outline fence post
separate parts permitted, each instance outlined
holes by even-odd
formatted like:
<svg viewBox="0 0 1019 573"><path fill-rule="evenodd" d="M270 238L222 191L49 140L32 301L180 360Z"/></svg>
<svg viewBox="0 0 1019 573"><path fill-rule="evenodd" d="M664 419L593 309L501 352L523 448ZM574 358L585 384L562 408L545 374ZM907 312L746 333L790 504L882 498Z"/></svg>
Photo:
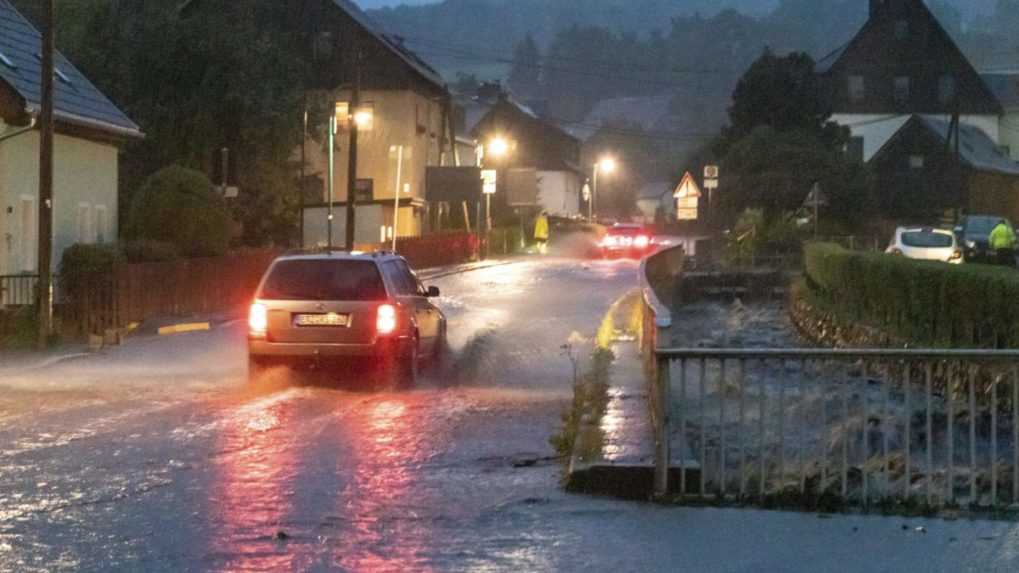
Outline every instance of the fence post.
<svg viewBox="0 0 1019 573"><path fill-rule="evenodd" d="M655 468L654 491L657 496L665 496L668 492L671 426L670 421L669 387L671 383L670 366L670 359L663 357L657 359L656 409L660 427L658 433L655 456Z"/></svg>

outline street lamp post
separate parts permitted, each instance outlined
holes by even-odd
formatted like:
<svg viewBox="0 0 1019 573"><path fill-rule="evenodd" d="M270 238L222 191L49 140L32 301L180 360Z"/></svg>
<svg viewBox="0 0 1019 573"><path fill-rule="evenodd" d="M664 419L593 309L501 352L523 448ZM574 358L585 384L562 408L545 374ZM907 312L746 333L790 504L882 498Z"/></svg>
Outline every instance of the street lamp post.
<svg viewBox="0 0 1019 573"><path fill-rule="evenodd" d="M592 191L589 203L589 221L594 222L594 212L598 188L598 177L600 172L610 176L616 169L617 165L615 159L611 157L602 157L593 167L593 172Z"/></svg>
<svg viewBox="0 0 1019 573"><path fill-rule="evenodd" d="M499 166L503 165L513 146L508 139L500 135L496 135L489 141L488 145L480 147L482 162L490 155L496 164L496 189L502 177ZM492 222L491 213L491 193L485 193L486 242L487 246L491 239Z"/></svg>

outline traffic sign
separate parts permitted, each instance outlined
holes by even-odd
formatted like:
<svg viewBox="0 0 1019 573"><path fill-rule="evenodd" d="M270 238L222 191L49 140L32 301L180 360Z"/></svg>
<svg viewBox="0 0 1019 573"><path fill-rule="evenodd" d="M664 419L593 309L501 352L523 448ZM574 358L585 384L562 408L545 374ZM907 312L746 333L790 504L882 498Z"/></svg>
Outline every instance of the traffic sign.
<svg viewBox="0 0 1019 573"><path fill-rule="evenodd" d="M495 194L497 189L497 170L482 170L481 174L483 183L482 187L483 193L488 195Z"/></svg>
<svg viewBox="0 0 1019 573"><path fill-rule="evenodd" d="M686 173L674 192L674 198L700 197L702 195L701 191L693 177L688 171Z"/></svg>
<svg viewBox="0 0 1019 573"><path fill-rule="evenodd" d="M719 185L718 179L705 179L704 184L704 188L710 190L718 189Z"/></svg>
<svg viewBox="0 0 1019 573"><path fill-rule="evenodd" d="M706 165L704 169L704 179L719 179L719 167L716 165Z"/></svg>

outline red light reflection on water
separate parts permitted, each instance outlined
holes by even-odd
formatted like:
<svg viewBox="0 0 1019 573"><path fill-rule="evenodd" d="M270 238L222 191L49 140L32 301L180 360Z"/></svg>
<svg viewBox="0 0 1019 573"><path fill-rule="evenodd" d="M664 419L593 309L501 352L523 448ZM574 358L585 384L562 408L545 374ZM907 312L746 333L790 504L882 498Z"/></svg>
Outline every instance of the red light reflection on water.
<svg viewBox="0 0 1019 573"><path fill-rule="evenodd" d="M218 445L219 456L213 460L218 475L210 494L210 507L218 525L212 545L213 556L217 566L224 571L279 571L292 569L294 556L284 545L275 543L272 538L291 509L291 492L283 488L292 481L294 454L289 432L285 431L292 417L292 409L281 395L261 399L244 406L224 422Z"/></svg>
<svg viewBox="0 0 1019 573"><path fill-rule="evenodd" d="M429 547L431 534L426 524L421 519L416 508L426 505L425 492L415 491L421 464L427 456L428 444L436 438L430 434L421 395L408 394L382 398L349 419L348 430L358 434L354 464L354 485L338 511L355 526L353 532L337 534L334 565L345 570L372 572L405 571L430 571L419 555Z"/></svg>

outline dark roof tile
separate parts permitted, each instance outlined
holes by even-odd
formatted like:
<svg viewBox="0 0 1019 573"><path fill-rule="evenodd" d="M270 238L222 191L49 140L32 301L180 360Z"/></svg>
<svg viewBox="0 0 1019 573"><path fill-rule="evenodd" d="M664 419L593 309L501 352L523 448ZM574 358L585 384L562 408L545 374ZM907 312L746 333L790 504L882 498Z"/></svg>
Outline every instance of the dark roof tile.
<svg viewBox="0 0 1019 573"><path fill-rule="evenodd" d="M140 128L103 94L68 60L58 52L55 57L55 65L58 73L54 83L55 91L55 112L58 118L73 123L87 123L101 129L128 135L141 135ZM37 111L41 104L41 34L6 0L0 0L0 50L13 66L0 63L0 80L6 83L22 97L31 110Z"/></svg>

